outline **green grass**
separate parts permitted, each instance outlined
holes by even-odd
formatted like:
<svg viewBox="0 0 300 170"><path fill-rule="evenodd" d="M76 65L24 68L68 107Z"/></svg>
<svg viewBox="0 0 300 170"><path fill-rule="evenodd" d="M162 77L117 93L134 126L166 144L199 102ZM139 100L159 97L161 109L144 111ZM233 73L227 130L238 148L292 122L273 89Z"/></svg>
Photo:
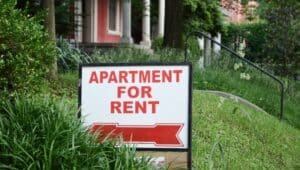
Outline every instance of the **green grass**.
<svg viewBox="0 0 300 170"><path fill-rule="evenodd" d="M196 169L213 169L218 168L237 169L300 169L300 131L270 115L253 110L242 104L230 99L227 99L206 93L194 91L193 96L193 146L192 150L193 154L193 166ZM221 152L217 144L220 144L223 152ZM214 144L218 147L213 148Z"/></svg>
<svg viewBox="0 0 300 170"><path fill-rule="evenodd" d="M247 71L252 76L250 80L241 79L239 71L225 69L208 68L208 69L199 71L197 69L193 75L193 85L195 89L210 90L215 90L228 92L237 95L246 99L257 105L265 110L270 114L276 116L274 117L279 117L280 107L280 95L279 86L271 79L257 72L253 71ZM299 103L300 99L300 92L299 90L300 84L293 82L288 83L295 87L291 87L285 90L284 103L284 120L296 127L300 129L300 107Z"/></svg>

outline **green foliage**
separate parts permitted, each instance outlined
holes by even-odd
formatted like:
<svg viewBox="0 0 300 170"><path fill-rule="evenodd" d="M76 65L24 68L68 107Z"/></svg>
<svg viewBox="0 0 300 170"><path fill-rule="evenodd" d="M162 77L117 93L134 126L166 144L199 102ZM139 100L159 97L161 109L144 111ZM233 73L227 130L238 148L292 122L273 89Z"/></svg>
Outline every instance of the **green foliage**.
<svg viewBox="0 0 300 170"><path fill-rule="evenodd" d="M126 48L116 48L105 50L97 50L91 55L92 61L92 62L97 63L143 63L151 61L152 58L150 52L146 52L145 50L139 49L130 48L124 47Z"/></svg>
<svg viewBox="0 0 300 170"><path fill-rule="evenodd" d="M190 38L187 43L188 43L187 52L187 60L195 64L198 63L199 59L203 54L204 50L200 48L199 43L195 37L191 38Z"/></svg>
<svg viewBox="0 0 300 170"><path fill-rule="evenodd" d="M223 38L223 42L228 45L232 45L237 51L242 39L246 41L246 49L245 47L246 58L250 59L255 62L263 63L264 65L268 65L272 67L271 69L274 73L285 76L295 76L299 75L300 53L300 43L299 39L300 37L299 31L300 27L299 20L300 22L300 2L296 0L278 1L280 0L270 1L261 0L259 3L258 13L263 20L258 22L238 25L228 25Z"/></svg>
<svg viewBox="0 0 300 170"><path fill-rule="evenodd" d="M60 36L67 37L69 37L71 32L74 31L75 26L79 23L74 22L74 14L73 12L74 0L54 0L55 2L55 22L56 34ZM42 16L46 16L46 12L43 8L43 0L17 0L17 4L16 7L23 10L26 14L28 14L32 16L38 16L42 14Z"/></svg>
<svg viewBox="0 0 300 170"><path fill-rule="evenodd" d="M115 49L105 50L96 50L91 56L92 62L95 63L147 63L151 62L158 63L173 63L184 62L184 51L176 49L170 48L158 48L155 52L132 48L113 48ZM198 60L196 59L198 55L194 48L189 51L189 61L194 64L196 64ZM190 40L194 42L196 41Z"/></svg>
<svg viewBox="0 0 300 170"><path fill-rule="evenodd" d="M0 169L91 169L121 169L125 170L132 169L151 169L147 159L135 159L135 149L124 146L116 147L115 141L107 141L103 143L97 143L97 135L92 135L88 133L87 128L83 126L80 120L76 118L76 107L64 99L56 101L49 97L44 95L38 96L36 95L32 97L20 97L11 102L8 102L0 107Z"/></svg>
<svg viewBox="0 0 300 170"><path fill-rule="evenodd" d="M243 5L247 5L249 1L250 0L241 0L241 4Z"/></svg>
<svg viewBox="0 0 300 170"><path fill-rule="evenodd" d="M162 49L163 47L163 37L155 37L152 41L151 45L151 49L156 50Z"/></svg>
<svg viewBox="0 0 300 170"><path fill-rule="evenodd" d="M244 98L257 105L262 108L270 114L278 118L280 107L280 96L279 87L278 83L256 70L252 69L244 63L240 63L227 57L223 54L223 59L217 63L214 63L214 66L209 67L204 70L200 70L194 69L193 80L193 86L195 89L208 90L214 90L226 92L231 93ZM300 108L299 104L300 98L300 84L296 82L290 81L286 81L286 87L284 95L284 120L295 127L300 128L300 123L299 125L300 117ZM242 75L249 75L249 79L245 76ZM236 65L240 65L240 68L236 67Z"/></svg>
<svg viewBox="0 0 300 170"><path fill-rule="evenodd" d="M86 63L90 63L91 62L91 58L84 52L77 48L73 45L69 43L65 40L61 38L57 41L58 57L58 62L57 60L58 67L58 71L75 70L77 70L80 64Z"/></svg>
<svg viewBox="0 0 300 170"><path fill-rule="evenodd" d="M16 1L14 0L10 1L0 0L0 72L1 75L0 80L0 91L13 95L17 92L26 92L35 88L44 77L48 74L51 63L53 63L56 52L54 43L49 41L45 32L44 32L39 20L34 17L27 16L21 11L14 8Z"/></svg>
<svg viewBox="0 0 300 170"><path fill-rule="evenodd" d="M185 15L184 13L186 32L188 32L195 29L197 30L201 30L212 33L214 35L215 35L222 30L222 15L219 9L220 5L218 0L184 0L184 5Z"/></svg>
<svg viewBox="0 0 300 170"><path fill-rule="evenodd" d="M74 12L71 10L77 10L75 9L71 9L76 7L74 7L74 1L76 0L55 0L55 20L56 34L62 36L66 37L70 36L70 33L75 30L74 29L77 23L74 20Z"/></svg>
<svg viewBox="0 0 300 170"><path fill-rule="evenodd" d="M299 143L300 137L300 131L285 123L267 114L260 112L234 100L209 94L205 92L194 91L193 96L193 125L192 130L193 147L192 151L193 155L193 165L194 169L278 169L300 169L300 147ZM222 151L218 147L214 149L215 143L220 144Z"/></svg>
<svg viewBox="0 0 300 170"><path fill-rule="evenodd" d="M263 47L268 59L277 66L278 73L282 75L291 75L297 73L299 70L300 56L299 58L300 50L300 43L299 39L300 37L299 33L300 27L299 23L300 19L300 2L297 0L288 0L282 1L278 0L274 0L267 3L263 3L261 14L263 19L265 19L268 25L266 31L266 42Z"/></svg>
<svg viewBox="0 0 300 170"><path fill-rule="evenodd" d="M165 63L170 63L183 62L184 60L184 54L182 50L180 50L172 48L165 48L161 49L157 51L156 51L155 55L158 62Z"/></svg>
<svg viewBox="0 0 300 170"><path fill-rule="evenodd" d="M222 43L227 46L235 50L236 51L238 51L241 44L244 40L246 45L244 50L245 56L248 59L254 62L264 63L268 63L268 60L266 59L266 55L264 52L263 46L266 42L266 32L267 24L264 22L254 22L252 23L234 24L230 24L226 25L224 33L222 35Z"/></svg>
<svg viewBox="0 0 300 170"><path fill-rule="evenodd" d="M70 70L66 70L66 72L60 72L60 74L58 74L58 78L57 81L50 82L52 83L50 84L46 84L42 86L44 93L49 93L54 95L52 96L61 97L67 97L70 99L75 101L75 103L77 102L78 84L78 67L76 71Z"/></svg>

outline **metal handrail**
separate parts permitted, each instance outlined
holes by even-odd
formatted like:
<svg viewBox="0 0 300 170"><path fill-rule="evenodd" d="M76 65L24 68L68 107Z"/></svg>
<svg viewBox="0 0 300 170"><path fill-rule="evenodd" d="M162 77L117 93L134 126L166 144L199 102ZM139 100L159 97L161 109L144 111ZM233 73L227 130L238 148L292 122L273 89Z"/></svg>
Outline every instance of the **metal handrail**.
<svg viewBox="0 0 300 170"><path fill-rule="evenodd" d="M219 45L219 46L232 54L231 56L233 56L243 61L260 71L264 74L268 76L277 82L280 86L280 119L283 119L283 115L284 99L284 85L282 81L280 80L274 75L270 73L262 68L258 66L252 62L242 57L237 53L228 47L216 41L212 38L204 33L199 31L193 31L189 33L188 32L185 42L185 56L184 60L187 61L187 58L188 42L190 38L190 37L194 36L198 37L202 37L206 38L210 40L215 44Z"/></svg>

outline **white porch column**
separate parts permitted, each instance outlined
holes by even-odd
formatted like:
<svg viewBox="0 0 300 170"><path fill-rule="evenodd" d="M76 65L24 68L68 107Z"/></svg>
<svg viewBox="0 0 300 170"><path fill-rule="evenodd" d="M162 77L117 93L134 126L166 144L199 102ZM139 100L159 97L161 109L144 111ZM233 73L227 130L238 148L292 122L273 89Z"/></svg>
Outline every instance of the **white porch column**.
<svg viewBox="0 0 300 170"><path fill-rule="evenodd" d="M200 50L202 51L199 57L198 64L199 68L202 69L204 68L204 54L203 56L204 52L204 49L205 45L204 47L205 42L204 44L204 38L203 37L199 38L201 37L197 37L198 45Z"/></svg>
<svg viewBox="0 0 300 170"><path fill-rule="evenodd" d="M122 0L123 12L123 25L122 34L122 38L121 42L124 43L129 43L129 44L133 43L133 40L131 34L131 0Z"/></svg>
<svg viewBox="0 0 300 170"><path fill-rule="evenodd" d="M197 37L198 45L201 50L205 49L204 48L204 38L202 37Z"/></svg>
<svg viewBox="0 0 300 170"><path fill-rule="evenodd" d="M150 0L143 0L144 4L143 15L142 26L143 24L142 33L142 41L140 43L141 45L145 45L145 46L149 47L151 46L150 31Z"/></svg>
<svg viewBox="0 0 300 170"><path fill-rule="evenodd" d="M75 42L82 42L82 28L83 24L82 19L82 0L75 0L74 5L75 7L74 12L75 18L74 16L75 22Z"/></svg>
<svg viewBox="0 0 300 170"><path fill-rule="evenodd" d="M211 40L207 38L205 38L204 43L205 43L204 46L205 46L204 51L204 67L209 66L211 63L211 51L212 53L211 48ZM211 34L209 33L206 34L210 37L211 37Z"/></svg>
<svg viewBox="0 0 300 170"><path fill-rule="evenodd" d="M158 31L158 36L163 37L164 35L164 31L165 15L165 0L159 0L159 16Z"/></svg>
<svg viewBox="0 0 300 170"><path fill-rule="evenodd" d="M213 50L214 54L219 54L221 49L221 46L217 45L218 44L213 43ZM221 35L219 32L216 37L213 38L216 42L221 43Z"/></svg>

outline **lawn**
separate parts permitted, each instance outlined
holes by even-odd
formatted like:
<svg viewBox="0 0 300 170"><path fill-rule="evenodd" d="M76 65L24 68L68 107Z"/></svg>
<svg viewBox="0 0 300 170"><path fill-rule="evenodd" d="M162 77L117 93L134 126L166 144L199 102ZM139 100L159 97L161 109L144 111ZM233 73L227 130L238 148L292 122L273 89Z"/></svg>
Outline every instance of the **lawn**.
<svg viewBox="0 0 300 170"><path fill-rule="evenodd" d="M276 118L268 114L257 111L237 102L233 99L228 99L203 92L198 91L194 91L193 96L193 146L192 150L193 154L193 168L198 169L224 168L231 169L300 169L300 131L288 124L280 121Z"/></svg>
<svg viewBox="0 0 300 170"><path fill-rule="evenodd" d="M251 75L251 78L249 80L241 79L241 71L236 71L232 69L212 68L208 68L204 70L195 70L193 77L193 85L194 89L207 90L215 90L222 91L234 94L246 99L257 105L275 117L279 118L280 107L280 92L278 84L268 77L262 74L255 70L245 71ZM295 127L300 128L300 107L299 103L300 99L300 83L287 80L288 79L282 79L288 82L285 83L284 99L283 120L287 122Z"/></svg>

